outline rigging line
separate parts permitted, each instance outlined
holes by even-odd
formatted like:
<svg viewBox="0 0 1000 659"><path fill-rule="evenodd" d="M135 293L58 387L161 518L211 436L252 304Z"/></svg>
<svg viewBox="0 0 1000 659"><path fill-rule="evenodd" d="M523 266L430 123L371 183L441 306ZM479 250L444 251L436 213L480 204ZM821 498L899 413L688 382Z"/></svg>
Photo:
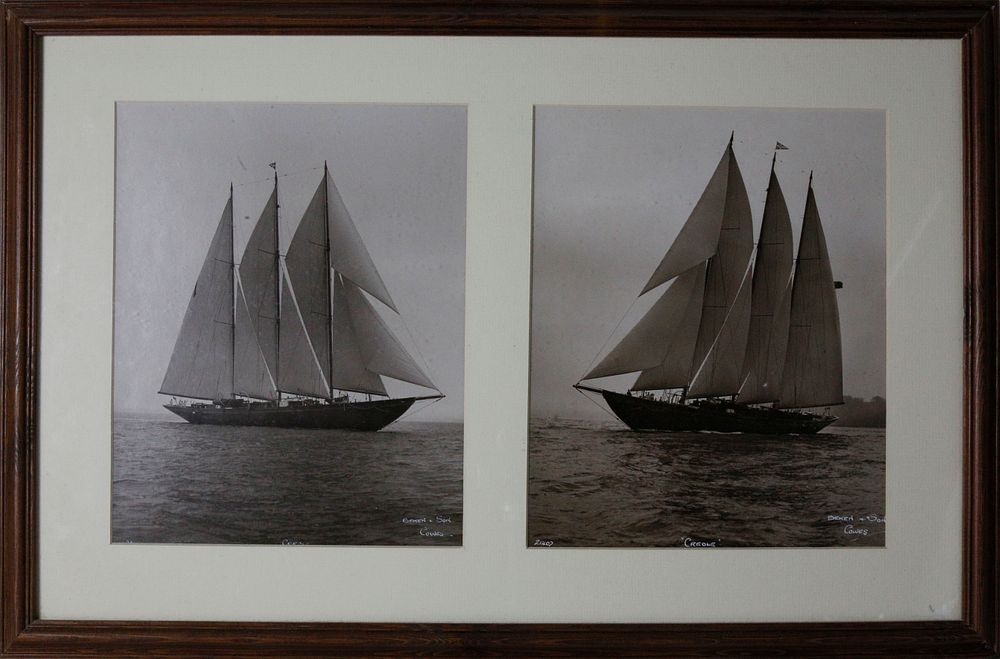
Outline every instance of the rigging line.
<svg viewBox="0 0 1000 659"><path fill-rule="evenodd" d="M612 331L607 337L588 366L583 377L579 378L578 382L583 381L588 373L592 370L598 361L598 359L604 352L609 343L621 326L625 319L629 314L641 295L633 300L625 311L621 316Z"/></svg>
<svg viewBox="0 0 1000 659"><path fill-rule="evenodd" d="M727 312L713 342L691 380L692 385L697 380L709 358L712 354L735 306L735 303L744 287L749 277L748 276L751 271L753 263L753 258L748 263L739 287L733 299L734 301L727 311Z"/></svg>
<svg viewBox="0 0 1000 659"><path fill-rule="evenodd" d="M435 400L429 401L422 407L412 408L396 420L397 422L407 418L408 417L417 412L422 411L427 409L433 405L444 399L439 398Z"/></svg>
<svg viewBox="0 0 1000 659"><path fill-rule="evenodd" d="M418 357L422 363L420 365L425 369L425 373L429 379L433 382L433 378L429 374L430 369L428 363L421 352L419 346L410 330L406 321L402 314L397 312L405 332L410 341L417 353ZM435 386L434 389L440 393L444 393ZM464 349L464 340L463 342L463 351Z"/></svg>
<svg viewBox="0 0 1000 659"><path fill-rule="evenodd" d="M582 395L590 402L603 412L610 415L615 416L610 410L610 408L606 408L600 404L586 392L578 389L575 390Z"/></svg>

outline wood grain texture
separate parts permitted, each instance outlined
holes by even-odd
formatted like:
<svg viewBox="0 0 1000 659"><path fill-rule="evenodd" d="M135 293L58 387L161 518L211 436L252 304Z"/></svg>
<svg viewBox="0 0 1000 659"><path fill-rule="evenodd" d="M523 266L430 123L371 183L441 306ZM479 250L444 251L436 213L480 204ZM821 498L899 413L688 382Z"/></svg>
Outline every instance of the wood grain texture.
<svg viewBox="0 0 1000 659"><path fill-rule="evenodd" d="M3 386L0 434L0 654L7 656L413 656L656 656L992 656L998 652L1000 571L998 567L998 453L997 164L997 5L995 0L677 0L559 0L464 2L453 0L330 1L199 0L0 0L4 15L2 42L3 183L0 187L2 276L0 323ZM965 127L965 314L963 616L961 621L792 624L607 625L312 624L38 620L36 600L37 476L35 458L37 414L35 384L38 351L39 195L40 47L43 36L94 34L364 34L701 36L962 38Z"/></svg>

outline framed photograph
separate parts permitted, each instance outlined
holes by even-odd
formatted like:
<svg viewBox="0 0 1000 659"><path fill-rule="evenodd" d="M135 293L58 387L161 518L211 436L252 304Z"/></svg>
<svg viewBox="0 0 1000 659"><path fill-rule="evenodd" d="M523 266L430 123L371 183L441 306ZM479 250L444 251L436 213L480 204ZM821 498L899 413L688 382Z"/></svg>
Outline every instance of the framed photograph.
<svg viewBox="0 0 1000 659"><path fill-rule="evenodd" d="M313 1L221 3L7 0L4 5L3 378L0 651L3 656L584 655L994 656L1000 649L997 618L997 4L991 0L814 2L528 2L498 5Z"/></svg>
<svg viewBox="0 0 1000 659"><path fill-rule="evenodd" d="M885 546L885 258L885 112L868 110L649 108L539 106L535 114L531 427L529 438L528 546L854 547Z"/></svg>
<svg viewBox="0 0 1000 659"><path fill-rule="evenodd" d="M355 545L461 544L462 367L464 279L465 119L462 106L120 103L116 108L115 287L112 542L124 543L342 544Z"/></svg>

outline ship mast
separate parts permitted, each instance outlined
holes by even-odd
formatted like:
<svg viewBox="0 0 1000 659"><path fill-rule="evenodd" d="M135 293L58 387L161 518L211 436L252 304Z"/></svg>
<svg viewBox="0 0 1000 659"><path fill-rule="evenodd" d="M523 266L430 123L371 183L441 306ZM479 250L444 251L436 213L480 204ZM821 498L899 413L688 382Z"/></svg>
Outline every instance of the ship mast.
<svg viewBox="0 0 1000 659"><path fill-rule="evenodd" d="M327 314L327 336L331 342L328 360L328 371L331 375L328 385L329 391L329 399L332 403L334 396L332 380L333 370L332 327L332 304L330 292L330 281L332 270L330 242L329 192L328 188L329 184L328 165L326 160L324 160L323 184L324 188L324 240L327 269L325 275L328 281L326 298Z"/></svg>
<svg viewBox="0 0 1000 659"><path fill-rule="evenodd" d="M280 343L281 287L282 279L280 256L279 210L280 206L278 202L278 181L276 163L272 163L274 176L275 215L274 219L275 263L275 306L276 310L275 329L275 355L280 355ZM280 359L275 359L275 365L274 382L277 395L277 404L280 408L282 394L278 386L278 371L280 367Z"/></svg>
<svg viewBox="0 0 1000 659"><path fill-rule="evenodd" d="M231 375L232 383L231 390L233 398L236 398L236 327L237 281L237 267L235 255L235 221L231 221L231 230L230 234L231 244L231 259L232 263L231 274L231 299L232 303L231 308L231 356L232 362ZM229 201L230 209L233 209L234 199L234 187L231 180L230 189L230 196Z"/></svg>

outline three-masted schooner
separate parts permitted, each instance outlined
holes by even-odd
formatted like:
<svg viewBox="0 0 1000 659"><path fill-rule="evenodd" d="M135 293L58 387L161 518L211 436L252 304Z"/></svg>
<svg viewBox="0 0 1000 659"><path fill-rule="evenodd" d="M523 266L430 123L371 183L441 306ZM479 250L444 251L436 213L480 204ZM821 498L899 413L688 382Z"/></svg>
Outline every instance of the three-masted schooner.
<svg viewBox="0 0 1000 659"><path fill-rule="evenodd" d="M278 176L275 168L274 187L252 232L239 264L234 259L233 187L195 285L159 393L202 401L187 404L174 401L164 407L191 423L336 429L379 430L397 419L417 401L444 397L385 323L367 296L398 312L324 162L323 175L283 256L279 248ZM382 375L436 391L433 395L389 399ZM351 399L347 392L366 394L367 400Z"/></svg>
<svg viewBox="0 0 1000 659"><path fill-rule="evenodd" d="M634 430L707 431L779 434L814 433L836 420L835 416L799 410L843 404L840 326L834 279L810 175L797 258L793 261L792 233L788 210L776 174L773 158L755 260L750 204L731 138L711 178L678 235L640 293L639 297L673 280L648 311L603 359L574 385L578 390L600 393L614 414ZM626 394L581 384L585 380L639 372L638 378Z"/></svg>

